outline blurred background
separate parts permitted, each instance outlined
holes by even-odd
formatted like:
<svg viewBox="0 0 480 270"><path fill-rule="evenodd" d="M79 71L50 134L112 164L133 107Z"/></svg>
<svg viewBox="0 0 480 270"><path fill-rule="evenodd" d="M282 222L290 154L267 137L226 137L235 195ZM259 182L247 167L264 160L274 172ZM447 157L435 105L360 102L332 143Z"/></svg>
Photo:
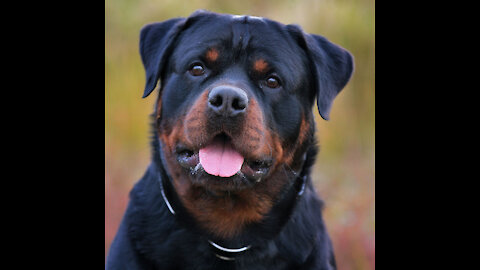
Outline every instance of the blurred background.
<svg viewBox="0 0 480 270"><path fill-rule="evenodd" d="M355 56L355 72L350 82L334 101L330 122L324 121L315 110L320 151L314 171L313 178L319 194L325 202L324 218L334 246L339 270L362 269L375 269L375 76L375 0L247 0L237 1L215 0L160 0L156 1L106 0L105 5L105 257L114 237L128 202L128 194L134 183L141 178L150 161L149 126L149 116L153 110L156 93L145 99L141 98L145 81L145 74L138 51L139 33L142 26L148 23L165 20L174 17L186 17L199 8L217 12L266 17L286 24L297 23L307 32L322 35L350 51Z"/></svg>

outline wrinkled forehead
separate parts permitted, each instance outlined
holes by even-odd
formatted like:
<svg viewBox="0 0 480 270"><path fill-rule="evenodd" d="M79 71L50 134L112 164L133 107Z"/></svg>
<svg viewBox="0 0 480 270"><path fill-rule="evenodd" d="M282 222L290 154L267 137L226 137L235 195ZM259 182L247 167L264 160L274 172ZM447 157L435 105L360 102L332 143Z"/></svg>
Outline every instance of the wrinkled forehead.
<svg viewBox="0 0 480 270"><path fill-rule="evenodd" d="M247 55L251 58L261 58L268 62L284 63L298 68L305 64L305 53L288 33L285 29L285 26L277 22L260 17L235 15L218 15L202 17L195 21L186 29L180 34L174 54L182 54L182 58L188 58L191 56L206 54L209 49L214 48L218 50L221 54L230 54L230 56L222 55L225 57L231 57L231 54L238 55Z"/></svg>

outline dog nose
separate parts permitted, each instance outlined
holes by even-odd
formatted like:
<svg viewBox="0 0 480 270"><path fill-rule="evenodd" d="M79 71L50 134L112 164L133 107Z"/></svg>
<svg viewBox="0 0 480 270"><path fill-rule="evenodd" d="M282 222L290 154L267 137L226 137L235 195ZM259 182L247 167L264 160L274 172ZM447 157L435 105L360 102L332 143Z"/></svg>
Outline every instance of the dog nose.
<svg viewBox="0 0 480 270"><path fill-rule="evenodd" d="M232 86L217 86L211 90L208 96L208 104L209 108L217 114L226 116L231 117L239 115L244 113L248 106L248 98L246 93L242 89Z"/></svg>

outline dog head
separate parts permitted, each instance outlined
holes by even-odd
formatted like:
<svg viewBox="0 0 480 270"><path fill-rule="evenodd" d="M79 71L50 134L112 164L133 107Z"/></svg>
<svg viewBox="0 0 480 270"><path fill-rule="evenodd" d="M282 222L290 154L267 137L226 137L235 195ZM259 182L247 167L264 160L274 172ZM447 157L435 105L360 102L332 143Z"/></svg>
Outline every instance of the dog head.
<svg viewBox="0 0 480 270"><path fill-rule="evenodd" d="M146 72L146 84L143 97L147 97L155 88L160 80L160 89L154 115L155 139L160 147L159 155L173 181L175 189L187 209L209 229L223 236L233 236L244 225L261 219L273 205L282 191L291 186L294 177L302 168L305 154L313 142L314 125L312 109L316 98L318 111L323 118L328 120L333 100L349 80L353 70L353 59L349 52L320 36L304 33L298 26L281 24L264 18L218 14L199 10L187 18L178 18L148 25L142 29L140 39L140 53Z"/></svg>

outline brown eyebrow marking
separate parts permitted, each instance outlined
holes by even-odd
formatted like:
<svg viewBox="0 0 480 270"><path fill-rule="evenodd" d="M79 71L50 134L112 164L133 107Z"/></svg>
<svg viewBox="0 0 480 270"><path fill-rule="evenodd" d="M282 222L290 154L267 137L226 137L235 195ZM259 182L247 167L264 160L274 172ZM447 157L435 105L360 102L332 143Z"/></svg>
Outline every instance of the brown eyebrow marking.
<svg viewBox="0 0 480 270"><path fill-rule="evenodd" d="M219 54L218 50L214 48L211 48L207 51L206 56L207 60L211 62L212 62L216 61L219 55Z"/></svg>
<svg viewBox="0 0 480 270"><path fill-rule="evenodd" d="M254 63L253 68L255 71L260 72L264 72L266 71L268 67L268 63L265 60L261 59L257 59Z"/></svg>

